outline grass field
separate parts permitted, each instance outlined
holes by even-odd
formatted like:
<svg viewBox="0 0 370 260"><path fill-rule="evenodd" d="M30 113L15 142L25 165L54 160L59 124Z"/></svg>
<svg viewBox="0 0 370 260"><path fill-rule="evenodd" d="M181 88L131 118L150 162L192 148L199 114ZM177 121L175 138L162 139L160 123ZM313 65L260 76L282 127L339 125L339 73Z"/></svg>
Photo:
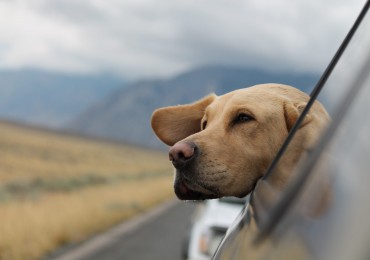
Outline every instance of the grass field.
<svg viewBox="0 0 370 260"><path fill-rule="evenodd" d="M38 259L64 244L80 241L121 221L131 217L163 201L173 197L172 184L172 171L166 155L161 152L146 150L135 147L55 133L31 128L26 128L11 124L0 122L0 259Z"/></svg>

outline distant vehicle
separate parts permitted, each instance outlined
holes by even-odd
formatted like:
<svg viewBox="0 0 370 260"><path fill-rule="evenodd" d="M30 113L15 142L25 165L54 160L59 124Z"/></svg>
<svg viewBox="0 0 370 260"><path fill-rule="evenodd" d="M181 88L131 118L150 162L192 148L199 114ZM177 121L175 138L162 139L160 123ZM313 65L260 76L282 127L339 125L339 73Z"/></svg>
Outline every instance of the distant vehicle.
<svg viewBox="0 0 370 260"><path fill-rule="evenodd" d="M197 208L194 214L190 234L184 246L184 259L193 260L207 260L211 259L228 228L232 223L236 217L240 214L242 209L246 202L246 198L225 197L221 199L207 200L198 204Z"/></svg>
<svg viewBox="0 0 370 260"><path fill-rule="evenodd" d="M370 33L370 16L368 12L370 1L367 1L359 16L331 62L311 94L311 102L322 96L333 119L320 140L294 173L294 178L283 191L276 190L270 183L270 178L274 173L274 169L289 148L290 142L299 130L300 119L289 135L285 143L263 178L259 180L249 202L228 230L213 259L237 260L246 259L370 259L370 188ZM311 107L307 105L300 118L305 117ZM266 200L267 197L275 200Z"/></svg>

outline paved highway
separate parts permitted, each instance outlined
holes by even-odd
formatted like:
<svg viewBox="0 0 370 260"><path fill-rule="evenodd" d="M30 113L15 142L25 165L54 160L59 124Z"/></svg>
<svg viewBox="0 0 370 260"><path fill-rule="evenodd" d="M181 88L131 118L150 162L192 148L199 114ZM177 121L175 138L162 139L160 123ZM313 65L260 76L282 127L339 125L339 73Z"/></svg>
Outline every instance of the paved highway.
<svg viewBox="0 0 370 260"><path fill-rule="evenodd" d="M59 256L51 259L64 260L82 259L95 260L181 260L182 245L190 226L190 219L195 207L194 203L173 201L166 203L134 220L123 224L82 244L82 245L66 252Z"/></svg>

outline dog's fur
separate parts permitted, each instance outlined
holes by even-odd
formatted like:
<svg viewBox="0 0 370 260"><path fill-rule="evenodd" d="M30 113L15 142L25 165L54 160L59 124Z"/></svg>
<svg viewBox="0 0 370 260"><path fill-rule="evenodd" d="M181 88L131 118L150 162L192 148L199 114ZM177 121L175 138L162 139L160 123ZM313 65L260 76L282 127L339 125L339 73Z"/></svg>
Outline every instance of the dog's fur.
<svg viewBox="0 0 370 260"><path fill-rule="evenodd" d="M173 150L177 151L186 148L184 152L190 151L191 159L180 166L173 161L176 168L174 188L178 198L188 200L214 198L229 196L243 197L252 191L258 179L262 177L271 162L309 99L308 95L293 87L277 84L264 84L234 91L221 96L210 95L192 104L168 107L157 109L152 115L152 127L157 136ZM329 117L323 106L317 100L305 118L282 161L272 176L272 181L278 188L283 188L299 159L317 140L321 132L328 122ZM174 160L172 155L170 150L170 158Z"/></svg>

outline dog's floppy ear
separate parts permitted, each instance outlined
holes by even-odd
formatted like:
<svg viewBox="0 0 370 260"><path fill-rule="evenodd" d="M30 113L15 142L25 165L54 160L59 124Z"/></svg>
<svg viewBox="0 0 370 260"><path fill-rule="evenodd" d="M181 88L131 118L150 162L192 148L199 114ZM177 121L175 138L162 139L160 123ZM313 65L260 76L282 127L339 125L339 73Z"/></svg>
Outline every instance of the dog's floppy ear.
<svg viewBox="0 0 370 260"><path fill-rule="evenodd" d="M212 94L192 104L175 106L161 108L154 111L152 117L151 124L154 131L161 141L171 146L177 142L201 130L201 120L204 116L204 112L208 105L212 103L216 96L215 94Z"/></svg>
<svg viewBox="0 0 370 260"><path fill-rule="evenodd" d="M306 105L306 103L305 102L299 103L286 102L285 104L284 102L284 114L287 128L288 132L289 132L304 109ZM308 113L300 126L300 128L304 126L309 123L312 119L312 118Z"/></svg>

